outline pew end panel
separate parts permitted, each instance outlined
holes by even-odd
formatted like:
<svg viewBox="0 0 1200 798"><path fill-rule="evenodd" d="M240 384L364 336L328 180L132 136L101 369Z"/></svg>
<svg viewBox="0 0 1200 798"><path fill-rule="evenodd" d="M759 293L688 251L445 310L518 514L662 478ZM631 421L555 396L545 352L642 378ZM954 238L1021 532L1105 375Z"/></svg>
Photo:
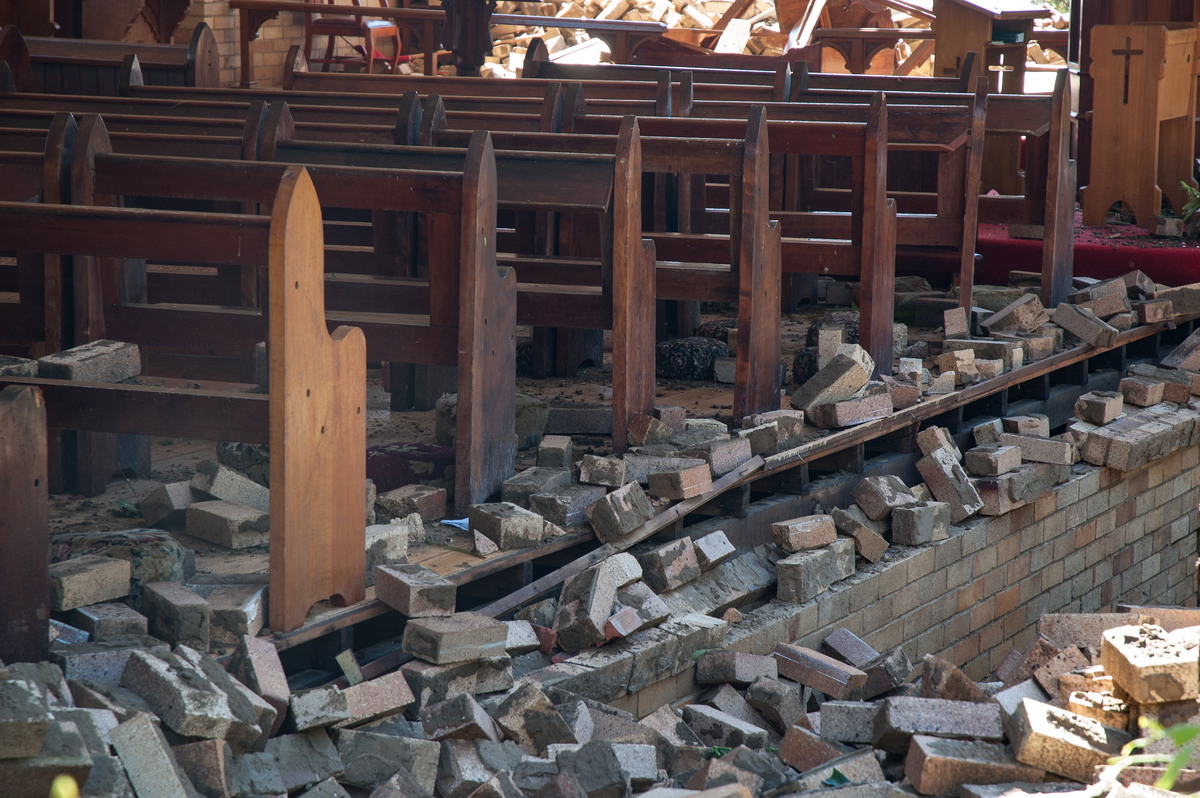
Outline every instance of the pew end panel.
<svg viewBox="0 0 1200 798"><path fill-rule="evenodd" d="M270 585L270 626L279 632L299 628L313 603L329 598L338 607L365 599L365 512L362 493L366 478L366 343L361 329L339 326L330 336L323 326L323 244L321 212L315 188L305 169L297 168L286 171L272 211L270 241L269 345L271 478Z"/></svg>

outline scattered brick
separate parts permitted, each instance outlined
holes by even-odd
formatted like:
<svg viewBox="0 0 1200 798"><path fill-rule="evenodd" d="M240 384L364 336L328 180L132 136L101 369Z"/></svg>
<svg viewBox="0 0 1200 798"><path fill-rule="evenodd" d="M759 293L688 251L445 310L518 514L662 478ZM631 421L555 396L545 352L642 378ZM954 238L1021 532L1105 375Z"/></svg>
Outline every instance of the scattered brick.
<svg viewBox="0 0 1200 798"><path fill-rule="evenodd" d="M833 698L843 700L860 698L868 676L863 671L808 648L786 643L780 643L775 646L774 655L777 660L780 675L813 688Z"/></svg>
<svg viewBox="0 0 1200 798"><path fill-rule="evenodd" d="M130 591L131 563L127 560L95 554L86 554L49 565L50 609L64 611L125 597Z"/></svg>
<svg viewBox="0 0 1200 798"><path fill-rule="evenodd" d="M949 504L944 502L919 502L895 509L891 517L891 536L894 543L902 545L918 545L948 539L951 514Z"/></svg>
<svg viewBox="0 0 1200 798"><path fill-rule="evenodd" d="M1191 700L1200 696L1200 647L1178 633L1168 633L1160 627L1150 624L1115 627L1102 632L1101 660L1106 672L1112 676L1114 682L1136 701L1143 704Z"/></svg>
<svg viewBox="0 0 1200 798"><path fill-rule="evenodd" d="M1140 407L1147 407L1163 401L1165 388L1164 382L1141 376L1130 376L1122 379L1119 385L1119 390L1127 403Z"/></svg>
<svg viewBox="0 0 1200 798"><path fill-rule="evenodd" d="M455 584L439 574L419 564L381 565L376 567L376 597L393 609L410 618L453 615L455 608L457 590Z"/></svg>
<svg viewBox="0 0 1200 798"><path fill-rule="evenodd" d="M923 795L958 795L963 784L986 784L1010 782L1040 782L1045 774L1041 769L1022 764L1014 760L1003 745L973 740L959 740L914 734L904 762L904 772L916 791Z"/></svg>
<svg viewBox="0 0 1200 798"><path fill-rule="evenodd" d="M835 540L837 532L832 518L828 515L811 515L771 524L771 533L775 542L783 551L792 553L826 546Z"/></svg>
<svg viewBox="0 0 1200 798"><path fill-rule="evenodd" d="M887 518L895 508L915 503L917 500L908 487L899 477L892 475L863 477L853 489L852 497L868 518L874 521L881 521Z"/></svg>
<svg viewBox="0 0 1200 798"><path fill-rule="evenodd" d="M941 737L999 742L1004 736L999 705L909 696L894 696L882 700L879 712L876 716L873 740L875 747L893 753L902 753L907 750L912 736L918 734Z"/></svg>
<svg viewBox="0 0 1200 798"><path fill-rule="evenodd" d="M983 505L980 495L968 478L961 465L949 450L942 448L934 451L919 460L917 464L918 471L937 499L950 505L951 522L956 523L979 511Z"/></svg>
<svg viewBox="0 0 1200 798"><path fill-rule="evenodd" d="M685 537L660 545L639 555L638 559L643 568L643 578L650 588L659 592L671 591L699 577L701 572L694 545L691 539Z"/></svg>
<svg viewBox="0 0 1200 798"><path fill-rule="evenodd" d="M588 508L587 513L597 537L604 542L612 542L631 532L654 516L654 511L645 493L638 482L630 482L598 500Z"/></svg>
<svg viewBox="0 0 1200 798"><path fill-rule="evenodd" d="M411 618L405 626L402 645L404 651L437 665L477 660L502 653L507 636L507 628L502 622L474 613L457 613L451 617Z"/></svg>
<svg viewBox="0 0 1200 798"><path fill-rule="evenodd" d="M1097 721L1060 708L1038 702L1029 698L1022 698L1011 718L1010 735L1014 756L1019 762L1084 783L1092 783L1095 766L1106 764L1109 758L1118 756L1122 747L1132 739L1126 732L1105 726Z"/></svg>

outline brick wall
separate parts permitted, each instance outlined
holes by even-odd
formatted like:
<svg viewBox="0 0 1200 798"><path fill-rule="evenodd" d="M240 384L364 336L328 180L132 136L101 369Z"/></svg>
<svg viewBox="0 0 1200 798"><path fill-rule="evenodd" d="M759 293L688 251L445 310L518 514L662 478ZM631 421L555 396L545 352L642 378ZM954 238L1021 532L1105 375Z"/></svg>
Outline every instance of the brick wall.
<svg viewBox="0 0 1200 798"><path fill-rule="evenodd" d="M880 651L900 645L914 661L931 652L961 665L973 679L986 679L1011 649L1026 650L1035 638L1037 621L1043 613L1114 611L1119 603L1197 606L1196 561L1200 545L1200 447L1177 451L1139 470L1126 473L1081 464L1074 467L1071 479L1034 503L1001 517L975 517L955 528L947 540L918 547L892 546L878 564L859 563L857 572L808 603L790 604L774 600L744 611L742 621L699 630L691 629L697 616L687 616L670 635L657 631L583 653L529 675L542 685L553 683L640 715L700 692L694 678L694 649L718 646L756 653L770 653L779 641L795 641L814 648L833 630L844 626ZM771 516L793 517L800 503L850 487L857 477L830 477L834 490L815 481L806 497L776 496L753 505L746 525L765 530ZM716 519L686 529L692 535L723 523ZM675 652L662 653L663 639L675 636ZM649 680L629 675L654 669L659 675ZM739 549L754 547L754 541L742 540Z"/></svg>
<svg viewBox="0 0 1200 798"><path fill-rule="evenodd" d="M795 640L814 647L832 630L844 625L880 651L901 644L914 660L932 652L961 665L973 679L985 679L1012 648L1025 650L1035 638L1037 620L1043 613L1114 611L1119 603L1196 605L1196 565L1200 519L1200 448L1180 450L1142 469L1127 473L1084 465L1076 466L1071 480L1035 502L1004 516L971 518L945 541L918 547L893 546L881 562L866 566L807 605L769 604L751 613L729 631L729 644L739 649L766 653L780 640Z"/></svg>
<svg viewBox="0 0 1200 798"><path fill-rule="evenodd" d="M196 25L202 21L207 22L214 32L220 54L221 86L235 86L240 75L239 28L238 11L229 9L227 0L193 0L186 17L175 34L175 42L187 43ZM277 18L266 23L260 29L258 38L251 43L251 51L253 55L255 80L262 86L278 86L282 84L283 68L286 54L290 45L303 45L304 15L293 13L281 13Z"/></svg>

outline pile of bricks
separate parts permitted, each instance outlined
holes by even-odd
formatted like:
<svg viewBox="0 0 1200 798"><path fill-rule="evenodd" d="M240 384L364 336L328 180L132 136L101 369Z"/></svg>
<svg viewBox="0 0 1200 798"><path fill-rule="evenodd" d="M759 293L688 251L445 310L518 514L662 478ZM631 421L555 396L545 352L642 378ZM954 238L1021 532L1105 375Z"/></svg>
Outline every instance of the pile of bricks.
<svg viewBox="0 0 1200 798"><path fill-rule="evenodd" d="M1167 727L1200 721L1200 610L1139 607L1121 613L1044 615L1034 645L1005 659L989 682L975 682L949 662L927 654L915 669L902 646L880 653L844 628L825 636L820 650L782 641L769 656L710 647L718 638L686 637L679 622L643 632L661 641L645 658L674 658L699 691L675 707L664 703L640 719L592 697L599 682L615 677L603 667L604 649L592 649L588 684L559 670L514 671L514 662L539 658L545 642L528 620L503 621L445 609L453 589L405 567L392 594L411 613L401 645L416 657L398 670L370 680L303 688L305 674L287 676L271 642L246 634L223 664L184 642L171 643L113 625L96 628L92 654L55 663L0 665L0 774L7 796L45 796L55 775L70 775L92 796L196 795L244 798L264 795L493 798L621 796L732 798L816 793L990 797L1076 790L1096 782L1113 795L1170 796L1149 786L1165 772L1162 763L1105 770L1146 719ZM1194 754L1180 773L1176 789L1186 792L1200 788L1200 762ZM1179 752L1169 738L1158 738L1146 750L1171 756Z"/></svg>

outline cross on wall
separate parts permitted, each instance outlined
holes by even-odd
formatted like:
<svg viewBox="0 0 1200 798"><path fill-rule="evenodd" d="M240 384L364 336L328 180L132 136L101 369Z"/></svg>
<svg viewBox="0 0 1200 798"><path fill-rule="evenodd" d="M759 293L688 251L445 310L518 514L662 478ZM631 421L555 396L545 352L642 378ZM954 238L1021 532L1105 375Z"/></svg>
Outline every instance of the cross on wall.
<svg viewBox="0 0 1200 798"><path fill-rule="evenodd" d="M1129 90L1131 63L1131 58L1136 55L1144 55L1144 50L1140 49L1134 50L1131 46L1131 37L1125 37L1125 47L1122 49L1115 49L1111 51L1112 55L1124 56L1123 91L1123 95L1122 104L1128 104L1129 98Z"/></svg>

